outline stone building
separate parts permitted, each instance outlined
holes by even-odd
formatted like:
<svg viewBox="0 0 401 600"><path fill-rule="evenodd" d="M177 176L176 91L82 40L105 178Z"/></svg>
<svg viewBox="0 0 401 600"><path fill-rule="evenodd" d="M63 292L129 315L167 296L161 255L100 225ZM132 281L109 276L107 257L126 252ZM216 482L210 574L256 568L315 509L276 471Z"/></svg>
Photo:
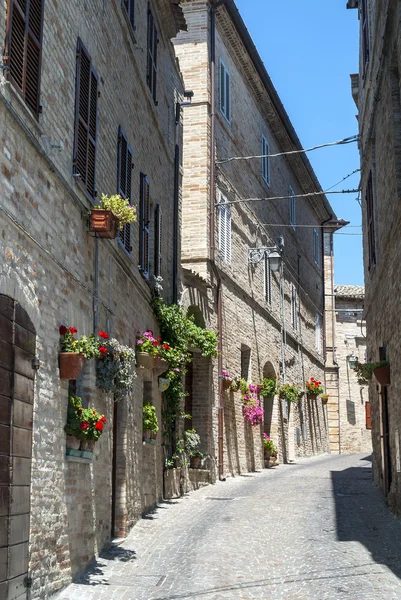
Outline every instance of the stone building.
<svg viewBox="0 0 401 600"><path fill-rule="evenodd" d="M182 304L197 314L199 321L220 331L220 358L214 366L203 357L195 357L187 405L193 413L193 426L201 433L203 451L216 458L219 478L263 467L262 429L278 444L281 460L290 461L300 456L328 452L327 413L320 400L305 397L299 404L286 403L276 396L265 400L264 428L252 427L243 418L240 392L224 391L220 374L223 369L256 384L264 377L279 377L281 383L294 383L305 389L305 381L311 377L324 381L323 301L324 297L323 224L329 236L341 226L324 194L300 199L301 195L322 191L305 153L272 158L267 155L299 150L301 144L233 1L213 4L207 0L183 0L182 5L188 29L175 38L174 43L187 90L193 93L191 103L184 108L182 251L183 283ZM273 252L280 257L281 266L277 272L273 270ZM249 160L234 160L246 156L256 157Z"/></svg>
<svg viewBox="0 0 401 600"><path fill-rule="evenodd" d="M372 448L371 440L370 407L367 387L358 385L356 373L352 367L355 359L362 363L366 361L366 324L363 317L364 303L364 290L363 286L337 285L334 289L334 311L327 311L326 316L327 327L334 330L334 343L333 350L328 352L327 363L334 365L327 377L329 432L331 453L371 452Z"/></svg>
<svg viewBox="0 0 401 600"><path fill-rule="evenodd" d="M360 49L359 74L351 75L353 96L357 104L360 141L363 238L365 283L365 311L367 331L367 361L373 363L389 360L391 372L391 385L380 385L373 376L370 388L374 477L394 511L401 515L401 481L400 448L401 416L399 396L396 391L401 383L401 358L399 350L399 299L401 291L400 232L401 161L400 155L401 113L400 95L401 47L401 16L398 2L374 0L349 0L347 8L356 9L360 22Z"/></svg>
<svg viewBox="0 0 401 600"><path fill-rule="evenodd" d="M0 5L1 38L5 40L0 86L0 231L0 329L0 598L9 600L29 598L47 598L77 575L111 537L124 537L142 513L162 497L163 454L160 438L156 446L142 443L142 399L154 401L160 418L161 399L155 373L137 377L132 395L119 403L96 387L93 360L76 381L76 393L106 416L108 422L95 448L93 461L66 456L65 426L69 390L68 380L60 380L58 362L60 324L76 327L81 335L101 329L133 348L137 330L157 329L150 303L153 274L163 276L165 300L173 301L179 285L179 236L175 235L179 218L180 176L176 157L181 137L177 104L183 100L183 84L170 39L186 26L180 6L169 0L114 0L105 3L72 1L58 3L41 0L1 0ZM96 238L88 229L88 210L102 195L119 192L138 206L138 220L113 240Z"/></svg>

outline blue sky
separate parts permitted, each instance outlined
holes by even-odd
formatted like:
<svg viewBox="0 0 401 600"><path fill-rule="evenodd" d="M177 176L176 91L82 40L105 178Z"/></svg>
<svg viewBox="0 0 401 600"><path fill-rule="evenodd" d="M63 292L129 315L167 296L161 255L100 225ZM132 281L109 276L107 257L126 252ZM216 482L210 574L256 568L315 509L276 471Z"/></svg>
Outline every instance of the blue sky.
<svg viewBox="0 0 401 600"><path fill-rule="evenodd" d="M359 24L356 10L347 10L345 0L235 0L241 14L301 141L305 148L342 139L358 133L356 116L357 110L351 95L350 74L358 72L358 38ZM356 143L309 152L308 156L324 190L328 188L359 167L359 155ZM361 235L335 235L335 283L363 285L362 240ZM328 195L336 215L350 221L352 226L361 225L361 210L356 200L356 194ZM356 189L359 184L359 172L334 189ZM361 228L342 229L342 233L361 233Z"/></svg>

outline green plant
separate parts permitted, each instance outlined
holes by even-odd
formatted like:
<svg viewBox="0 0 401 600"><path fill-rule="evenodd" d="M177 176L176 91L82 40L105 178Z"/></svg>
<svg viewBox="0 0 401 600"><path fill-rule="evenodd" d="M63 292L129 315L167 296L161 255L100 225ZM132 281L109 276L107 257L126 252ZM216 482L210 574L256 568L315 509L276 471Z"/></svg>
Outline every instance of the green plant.
<svg viewBox="0 0 401 600"><path fill-rule="evenodd" d="M109 196L102 194L101 200L99 204L94 208L98 208L106 210L111 210L119 221L119 228L122 229L125 224L132 223L136 221L136 206L130 206L128 199L124 199L119 195L115 195Z"/></svg>
<svg viewBox="0 0 401 600"><path fill-rule="evenodd" d="M191 458L198 458L202 459L204 455L203 454L202 452L198 450L194 450L192 454L191 453Z"/></svg>
<svg viewBox="0 0 401 600"><path fill-rule="evenodd" d="M302 392L301 387L293 384L284 384L279 387L279 393L280 397L290 402L297 402Z"/></svg>
<svg viewBox="0 0 401 600"><path fill-rule="evenodd" d="M106 350L101 352L101 359L96 362L96 383L99 388L105 391L114 393L115 400L119 400L124 397L132 390L134 379L136 378L135 361L135 352L132 348L122 345L114 337L104 342L102 348Z"/></svg>
<svg viewBox="0 0 401 600"><path fill-rule="evenodd" d="M372 379L372 375L375 369L389 366L389 362L385 360L373 363L367 362L369 363L362 363L357 360L354 365L353 369L356 373L358 383L362 386L368 385L370 380Z"/></svg>
<svg viewBox="0 0 401 600"><path fill-rule="evenodd" d="M315 378L311 377L305 384L306 388L306 392L310 394L316 395L320 394L324 392L324 389L322 385L321 386L321 381L316 380Z"/></svg>
<svg viewBox="0 0 401 600"><path fill-rule="evenodd" d="M197 434L195 429L193 429L184 431L184 450L188 457L195 457L195 453L199 452L198 448L201 442L199 434Z"/></svg>
<svg viewBox="0 0 401 600"><path fill-rule="evenodd" d="M97 440L103 432L104 425L107 421L104 415L102 415L92 408L84 408L82 405L82 398L71 395L70 394L67 415L67 422L64 428L67 435L71 435L80 440Z"/></svg>
<svg viewBox="0 0 401 600"><path fill-rule="evenodd" d="M92 334L88 336L83 335L76 339L74 336L77 332L77 329L73 327L67 327L63 325L60 328L60 342L61 352L82 354L87 359L99 358L100 354L99 350L100 340ZM99 332L99 334L106 332Z"/></svg>
<svg viewBox="0 0 401 600"><path fill-rule="evenodd" d="M272 396L276 393L277 387L277 381L275 377L271 377L273 378L266 378L262 379L262 381L260 385L260 390L259 392L262 397L267 398Z"/></svg>
<svg viewBox="0 0 401 600"><path fill-rule="evenodd" d="M276 447L274 443L269 436L265 433L263 435L263 443L265 451L271 456L276 457L277 455L277 451Z"/></svg>
<svg viewBox="0 0 401 600"><path fill-rule="evenodd" d="M147 430L156 433L159 431L159 427L156 412L156 408L152 405L146 402L143 406L143 431Z"/></svg>

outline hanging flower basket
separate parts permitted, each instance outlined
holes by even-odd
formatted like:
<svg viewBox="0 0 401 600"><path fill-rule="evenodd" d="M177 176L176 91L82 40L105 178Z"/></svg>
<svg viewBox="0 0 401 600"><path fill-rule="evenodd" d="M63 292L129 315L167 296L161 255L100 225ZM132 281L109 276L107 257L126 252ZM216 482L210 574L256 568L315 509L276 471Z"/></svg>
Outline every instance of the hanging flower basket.
<svg viewBox="0 0 401 600"><path fill-rule="evenodd" d="M90 217L91 221L91 231L96 232L97 236L102 238L115 239L117 235L119 227L119 221L114 213L110 210L101 209L97 208L92 208Z"/></svg>
<svg viewBox="0 0 401 600"><path fill-rule="evenodd" d="M147 369L149 370L153 368L154 362L154 358L151 354L143 352L136 352L136 357L137 369Z"/></svg>
<svg viewBox="0 0 401 600"><path fill-rule="evenodd" d="M231 388L232 383L233 382L227 379L222 379L222 386L224 391L225 391Z"/></svg>
<svg viewBox="0 0 401 600"><path fill-rule="evenodd" d="M390 384L390 367L389 365L387 366L377 367L373 372L379 384L383 386L386 386Z"/></svg>
<svg viewBox="0 0 401 600"><path fill-rule="evenodd" d="M80 440L75 437L71 435L66 435L66 448L75 450L79 450L80 448Z"/></svg>
<svg viewBox="0 0 401 600"><path fill-rule="evenodd" d="M59 358L60 378L62 379L75 380L83 368L86 358L85 360L85 355L71 352L59 352Z"/></svg>
<svg viewBox="0 0 401 600"><path fill-rule="evenodd" d="M321 396L322 404L325 405L328 403L328 398L330 397L326 394Z"/></svg>

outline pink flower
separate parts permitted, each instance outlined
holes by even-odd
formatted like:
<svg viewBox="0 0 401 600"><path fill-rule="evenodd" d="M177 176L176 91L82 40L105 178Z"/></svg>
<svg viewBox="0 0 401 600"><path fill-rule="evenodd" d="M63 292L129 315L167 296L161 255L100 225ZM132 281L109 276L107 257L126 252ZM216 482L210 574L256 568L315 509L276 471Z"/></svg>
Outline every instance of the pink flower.
<svg viewBox="0 0 401 600"><path fill-rule="evenodd" d="M139 345L143 344L143 340L137 340L137 345Z"/></svg>

